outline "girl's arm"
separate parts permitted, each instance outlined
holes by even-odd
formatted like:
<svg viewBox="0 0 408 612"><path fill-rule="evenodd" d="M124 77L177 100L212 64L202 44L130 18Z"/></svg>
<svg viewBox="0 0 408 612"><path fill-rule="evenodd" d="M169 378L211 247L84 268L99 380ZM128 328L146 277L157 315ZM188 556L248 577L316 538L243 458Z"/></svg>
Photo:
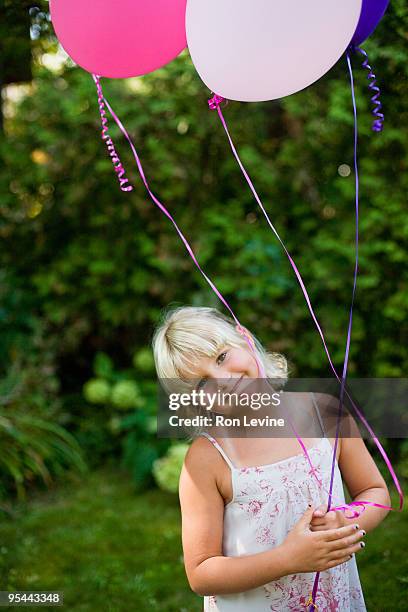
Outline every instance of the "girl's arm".
<svg viewBox="0 0 408 612"><path fill-rule="evenodd" d="M223 460L217 450L204 438L199 438L192 445L187 453L181 475L179 488L182 517L182 533L185 568L191 589L200 595L206 595L239 593L258 587L287 575L302 572L322 571L340 564L350 559L352 554L360 550L361 531L356 530L354 522L342 528L315 533L309 529L313 508L309 508L281 545L262 553L236 557L225 557L222 550L224 502L217 485L217 475L223 467Z"/></svg>
<svg viewBox="0 0 408 612"><path fill-rule="evenodd" d="M390 497L387 486L364 442L361 437L351 438L342 438L339 462L339 466L348 490L353 501L363 500L370 501L387 506L391 505ZM384 509L371 506L366 506L364 511L356 520L361 528L368 532L374 529L387 515L389 510Z"/></svg>

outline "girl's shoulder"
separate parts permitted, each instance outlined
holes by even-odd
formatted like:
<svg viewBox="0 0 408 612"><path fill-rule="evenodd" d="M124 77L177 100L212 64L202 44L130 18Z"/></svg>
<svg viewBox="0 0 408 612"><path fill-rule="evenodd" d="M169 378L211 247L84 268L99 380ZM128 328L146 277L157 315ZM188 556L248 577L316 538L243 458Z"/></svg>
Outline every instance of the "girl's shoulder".
<svg viewBox="0 0 408 612"><path fill-rule="evenodd" d="M327 437L335 437L339 414L340 402L338 397L325 393L313 393L316 404L316 407L322 420L323 427ZM349 404L345 398L342 409L339 427L339 434L340 438L359 437L357 425L348 408Z"/></svg>
<svg viewBox="0 0 408 612"><path fill-rule="evenodd" d="M185 458L185 464L189 463L192 465L198 464L202 469L205 468L216 473L219 465L222 461L222 457L211 441L206 436L200 435L194 439L189 448Z"/></svg>
<svg viewBox="0 0 408 612"><path fill-rule="evenodd" d="M213 483L219 490L220 486L220 480L223 481L229 470L221 454L207 437L203 436L198 436L191 444L185 457L183 469L188 471L192 478L196 477Z"/></svg>
<svg viewBox="0 0 408 612"><path fill-rule="evenodd" d="M203 436L198 436L191 444L186 454L181 472L179 488L180 499L190 499L196 495L201 496L208 496L212 499L216 498L225 503L226 496L231 496L231 484L228 485L230 478L229 470L225 462L220 454L209 439Z"/></svg>

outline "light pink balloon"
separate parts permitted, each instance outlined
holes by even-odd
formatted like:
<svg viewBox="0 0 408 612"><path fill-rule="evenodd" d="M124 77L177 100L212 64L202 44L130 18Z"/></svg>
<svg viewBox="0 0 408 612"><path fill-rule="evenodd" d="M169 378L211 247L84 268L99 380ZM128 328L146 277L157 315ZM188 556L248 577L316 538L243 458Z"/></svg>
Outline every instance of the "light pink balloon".
<svg viewBox="0 0 408 612"><path fill-rule="evenodd" d="M61 44L70 57L85 70L105 77L122 78L137 76L154 71L174 59L186 46L185 20L186 0L51 0L51 16L56 34Z"/></svg>
<svg viewBox="0 0 408 612"><path fill-rule="evenodd" d="M188 0L186 16L187 42L192 60L201 78L211 91L231 100L254 102L280 98L297 92L318 80L336 63L348 46L355 31L361 12L362 0Z"/></svg>

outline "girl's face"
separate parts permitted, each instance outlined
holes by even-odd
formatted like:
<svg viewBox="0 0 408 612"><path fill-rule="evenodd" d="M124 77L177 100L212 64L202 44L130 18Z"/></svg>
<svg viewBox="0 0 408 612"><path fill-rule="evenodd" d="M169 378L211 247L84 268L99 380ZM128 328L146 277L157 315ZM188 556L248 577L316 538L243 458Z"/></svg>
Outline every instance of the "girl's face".
<svg viewBox="0 0 408 612"><path fill-rule="evenodd" d="M196 389L208 392L209 388L215 383L219 389L221 386L225 392L239 392L239 388L241 384L240 380L247 379L254 379L258 377L258 367L254 356L249 349L225 346L213 357L203 358L200 362L197 373L198 382Z"/></svg>

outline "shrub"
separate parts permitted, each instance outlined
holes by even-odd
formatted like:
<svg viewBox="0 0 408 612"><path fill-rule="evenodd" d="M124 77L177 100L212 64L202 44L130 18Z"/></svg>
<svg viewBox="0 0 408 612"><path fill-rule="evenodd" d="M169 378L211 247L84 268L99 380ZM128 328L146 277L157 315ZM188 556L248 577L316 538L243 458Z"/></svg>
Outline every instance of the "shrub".
<svg viewBox="0 0 408 612"><path fill-rule="evenodd" d="M5 496L11 491L15 492L20 500L25 500L27 484L39 478L45 485L51 485L54 476L60 475L69 468L83 474L87 469L80 446L72 434L57 422L60 415L58 403L47 394L47 386L38 374L38 367L26 363L21 370L16 364L0 382L0 481L1 495Z"/></svg>
<svg viewBox="0 0 408 612"><path fill-rule="evenodd" d="M98 404L104 404L108 402L111 396L111 388L108 382L102 379L90 379L84 386L83 392L86 400L91 403Z"/></svg>
<svg viewBox="0 0 408 612"><path fill-rule="evenodd" d="M180 474L184 459L189 446L187 443L176 443L169 448L167 454L163 457L155 461L153 465L153 474L157 484L162 490L174 493L178 492L178 486Z"/></svg>

